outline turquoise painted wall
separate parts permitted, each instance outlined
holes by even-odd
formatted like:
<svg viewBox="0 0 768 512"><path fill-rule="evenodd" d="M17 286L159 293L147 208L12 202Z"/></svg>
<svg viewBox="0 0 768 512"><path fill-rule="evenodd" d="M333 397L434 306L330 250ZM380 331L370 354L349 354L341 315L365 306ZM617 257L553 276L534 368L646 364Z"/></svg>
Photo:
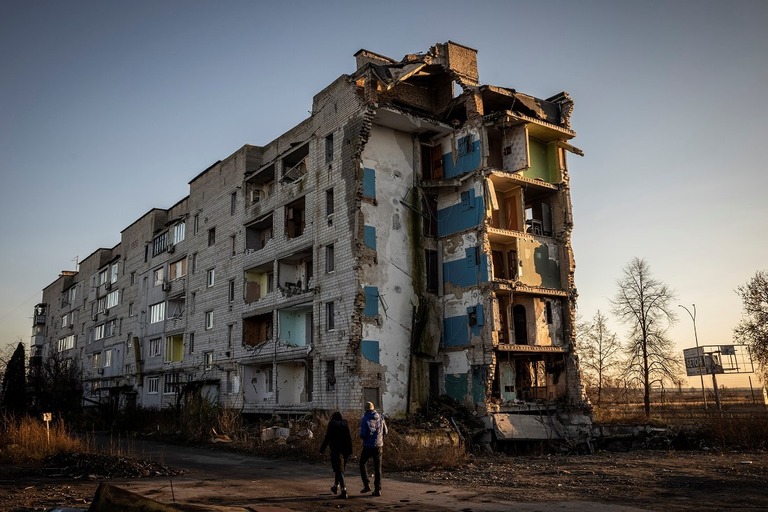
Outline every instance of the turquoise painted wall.
<svg viewBox="0 0 768 512"><path fill-rule="evenodd" d="M365 299L364 315L367 317L374 317L378 315L378 296L379 296L377 287L368 287L364 287Z"/></svg>
<svg viewBox="0 0 768 512"><path fill-rule="evenodd" d="M443 346L450 347L465 346L469 345L469 331L468 318L465 314L460 316L443 318Z"/></svg>
<svg viewBox="0 0 768 512"><path fill-rule="evenodd" d="M364 228L364 241L365 245L375 250L376 250L376 229L374 226L370 226L366 225Z"/></svg>
<svg viewBox="0 0 768 512"><path fill-rule="evenodd" d="M479 304L467 308L467 314L458 316L445 318L443 322L443 345L447 347L468 346L470 343L470 335L479 336L484 322L484 313L483 306ZM474 325L471 326L470 317L474 313Z"/></svg>
<svg viewBox="0 0 768 512"><path fill-rule="evenodd" d="M364 168L363 177L363 196L369 198L375 199L376 195L375 178L375 170L370 168Z"/></svg>
<svg viewBox="0 0 768 512"><path fill-rule="evenodd" d="M298 314L290 311L279 311L279 339L289 345L301 346L305 346L307 334L306 329L306 313L300 313Z"/></svg>
<svg viewBox="0 0 768 512"><path fill-rule="evenodd" d="M467 173L476 169L480 166L481 157L479 140L472 140L468 135L457 140L457 157L455 161L452 152L443 155L442 159L444 171L444 178L451 179Z"/></svg>
<svg viewBox="0 0 768 512"><path fill-rule="evenodd" d="M361 350L362 354L366 359L375 363L380 363L380 351L379 342L375 340L361 340Z"/></svg>
<svg viewBox="0 0 768 512"><path fill-rule="evenodd" d="M468 378L467 374L445 374L445 384L446 394L458 401L463 401L468 391Z"/></svg>
<svg viewBox="0 0 768 512"><path fill-rule="evenodd" d="M479 260L477 247L471 247L466 250L465 258L444 263L443 266L443 280L445 284L452 284L461 287L475 286L489 281L489 264L488 255L484 254L479 255Z"/></svg>
<svg viewBox="0 0 768 512"><path fill-rule="evenodd" d="M457 204L442 209L437 211L438 229L438 236L442 237L476 227L482 222L485 209L485 204L482 196L476 196L474 188L461 193L461 201Z"/></svg>

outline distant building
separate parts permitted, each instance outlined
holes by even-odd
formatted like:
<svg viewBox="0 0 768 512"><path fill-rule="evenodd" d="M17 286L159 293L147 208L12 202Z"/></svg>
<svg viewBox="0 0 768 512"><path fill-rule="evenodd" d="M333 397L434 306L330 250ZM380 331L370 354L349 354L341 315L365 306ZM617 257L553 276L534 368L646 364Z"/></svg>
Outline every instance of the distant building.
<svg viewBox="0 0 768 512"><path fill-rule="evenodd" d="M511 89L479 84L475 50L449 41L398 61L360 49L355 73L340 77L315 96L310 117L265 146L247 145L190 180L189 195L167 209L152 209L123 230L117 246L98 249L80 263L78 272L64 272L43 291L42 303L36 307L32 362L56 352L82 364L87 403L110 403L116 407L164 407L174 403L181 389L207 394L218 402L251 413L300 412L318 409L358 410L367 399L391 416L418 410L434 395L448 395L476 410L501 437L531 426L513 414L584 407L574 342L576 292L571 237L573 225L566 154L581 152L570 144L572 100L565 92L542 100Z"/></svg>

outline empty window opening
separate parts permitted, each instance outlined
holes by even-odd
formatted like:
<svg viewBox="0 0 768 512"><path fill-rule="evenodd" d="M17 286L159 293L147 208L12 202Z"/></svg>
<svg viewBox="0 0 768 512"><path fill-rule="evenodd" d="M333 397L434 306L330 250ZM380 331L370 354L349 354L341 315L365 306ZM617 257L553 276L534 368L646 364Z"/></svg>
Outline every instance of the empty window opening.
<svg viewBox="0 0 768 512"><path fill-rule="evenodd" d="M439 283L438 252L434 250L425 250L425 262L427 279L426 284L428 292L437 293L439 288Z"/></svg>
<svg viewBox="0 0 768 512"><path fill-rule="evenodd" d="M273 336L273 316L271 312L265 314L248 317L243 319L243 345L253 347L258 346L271 340Z"/></svg>
<svg viewBox="0 0 768 512"><path fill-rule="evenodd" d="M259 250L265 247L269 241L273 239L273 215L270 214L246 226L246 252L251 252Z"/></svg>
<svg viewBox="0 0 768 512"><path fill-rule="evenodd" d="M285 183L292 183L300 180L307 174L307 163L309 152L309 144L304 144L299 147L287 155L282 160L282 174L281 181Z"/></svg>
<svg viewBox="0 0 768 512"><path fill-rule="evenodd" d="M334 245L330 244L325 247L326 265L326 272L329 273L335 271L335 266Z"/></svg>
<svg viewBox="0 0 768 512"><path fill-rule="evenodd" d="M325 137L325 162L328 163L332 162L334 155L334 147L333 132Z"/></svg>
<svg viewBox="0 0 768 512"><path fill-rule="evenodd" d="M247 180L245 185L246 195L246 199L248 206L256 205L265 201L274 195L275 189L275 166L274 163L259 171Z"/></svg>
<svg viewBox="0 0 768 512"><path fill-rule="evenodd" d="M336 381L335 360L327 360L326 363L326 391L335 391L336 387Z"/></svg>
<svg viewBox="0 0 768 512"><path fill-rule="evenodd" d="M440 144L433 146L422 144L421 147L421 164L422 178L428 181L437 180L441 180L443 176L442 147Z"/></svg>
<svg viewBox="0 0 768 512"><path fill-rule="evenodd" d="M302 197L285 206L285 233L288 238L295 238L300 236L304 233L305 227L305 197Z"/></svg>
<svg viewBox="0 0 768 512"><path fill-rule="evenodd" d="M528 340L526 310L525 306L518 304L513 307L513 319L515 343L522 345L528 345Z"/></svg>
<svg viewBox="0 0 768 512"><path fill-rule="evenodd" d="M251 303L265 297L273 291L273 265L270 261L269 263L246 270L244 274L244 302Z"/></svg>
<svg viewBox="0 0 768 512"><path fill-rule="evenodd" d="M326 330L331 331L335 329L335 302L326 302Z"/></svg>
<svg viewBox="0 0 768 512"><path fill-rule="evenodd" d="M290 296L309 291L314 286L313 275L313 268L312 249L309 248L302 251L299 251L290 256L283 258L278 261L278 286L286 296Z"/></svg>

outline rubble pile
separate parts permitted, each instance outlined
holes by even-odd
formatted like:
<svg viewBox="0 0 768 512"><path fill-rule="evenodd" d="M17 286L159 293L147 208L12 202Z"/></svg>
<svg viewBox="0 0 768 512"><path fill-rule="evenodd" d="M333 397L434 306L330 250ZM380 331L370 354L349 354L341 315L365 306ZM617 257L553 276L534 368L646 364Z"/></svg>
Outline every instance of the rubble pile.
<svg viewBox="0 0 768 512"><path fill-rule="evenodd" d="M45 460L41 473L46 476L59 477L69 477L77 479L134 478L156 476L173 476L183 474L183 471L172 469L157 462L148 460L142 460L133 458L93 453L79 452L75 453L63 453L52 456Z"/></svg>

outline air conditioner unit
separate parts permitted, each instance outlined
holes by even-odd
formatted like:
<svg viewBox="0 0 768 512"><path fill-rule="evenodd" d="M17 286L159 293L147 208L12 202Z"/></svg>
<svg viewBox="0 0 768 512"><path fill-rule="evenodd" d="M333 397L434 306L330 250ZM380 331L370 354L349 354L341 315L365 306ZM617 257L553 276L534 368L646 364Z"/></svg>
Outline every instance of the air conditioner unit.
<svg viewBox="0 0 768 512"><path fill-rule="evenodd" d="M170 244L169 246L168 244L167 251L169 253L173 253L175 250L175 246L174 244Z"/></svg>
<svg viewBox="0 0 768 512"><path fill-rule="evenodd" d="M161 287L163 291L169 291L171 288L171 286L169 282L163 282Z"/></svg>
<svg viewBox="0 0 768 512"><path fill-rule="evenodd" d="M98 368L98 374L103 375L104 373L104 368Z"/></svg>

